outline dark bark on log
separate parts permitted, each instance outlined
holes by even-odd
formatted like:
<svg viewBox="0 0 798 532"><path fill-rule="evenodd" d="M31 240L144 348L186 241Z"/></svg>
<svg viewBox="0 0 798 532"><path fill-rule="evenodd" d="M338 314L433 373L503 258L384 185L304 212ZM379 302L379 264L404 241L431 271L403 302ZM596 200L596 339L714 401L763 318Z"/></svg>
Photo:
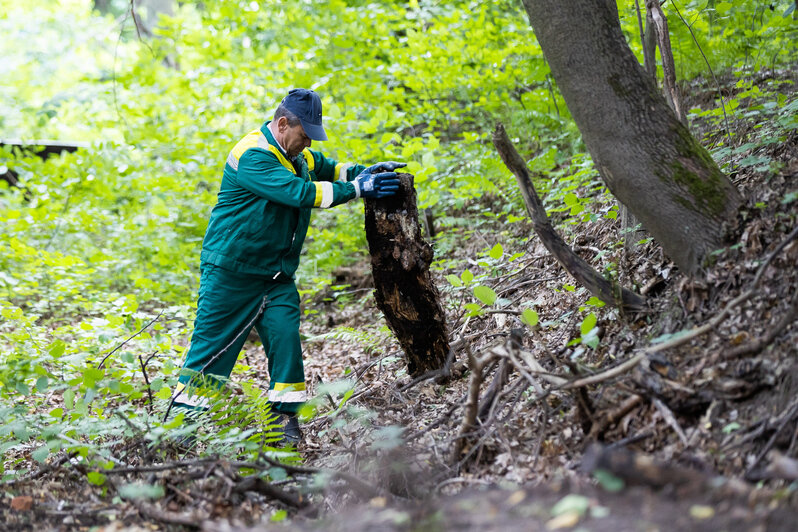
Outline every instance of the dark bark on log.
<svg viewBox="0 0 798 532"><path fill-rule="evenodd" d="M640 296L609 281L598 273L566 244L552 226L546 214L545 209L533 185L525 163L511 143L503 126L499 124L494 132L493 142L506 166L515 175L522 192L535 231L544 245L569 274L593 294L607 304L622 308L625 311L637 311L645 308L645 299Z"/></svg>
<svg viewBox="0 0 798 532"><path fill-rule="evenodd" d="M735 227L741 196L711 157L670 109L655 83L643 69L630 49L621 30L616 3L610 0L575 0L568 2L549 0L522 0L531 24L555 79L599 172L613 194L632 211L675 263L685 272L692 273L700 269L708 253L722 246L725 238Z"/></svg>
<svg viewBox="0 0 798 532"><path fill-rule="evenodd" d="M398 174L400 181L400 192L390 198L365 200L365 226L371 259L375 288L375 299L378 306L407 356L409 374L415 376L444 367L449 350L447 325L438 290L431 277L429 267L433 258L433 248L421 237L413 178L411 174Z"/></svg>

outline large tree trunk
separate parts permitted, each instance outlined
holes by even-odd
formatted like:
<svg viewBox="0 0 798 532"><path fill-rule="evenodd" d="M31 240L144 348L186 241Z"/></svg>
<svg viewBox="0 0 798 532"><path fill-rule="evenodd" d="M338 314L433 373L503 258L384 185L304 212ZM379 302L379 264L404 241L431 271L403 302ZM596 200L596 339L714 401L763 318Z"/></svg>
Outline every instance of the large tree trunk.
<svg viewBox="0 0 798 532"><path fill-rule="evenodd" d="M375 300L407 356L409 374L415 376L444 367L449 350L448 335L445 316L439 300L439 292L430 275L429 266L433 257L432 247L421 238L413 179L411 174L399 174L400 190L395 196L377 200L371 199L365 200L365 228L370 251L375 288Z"/></svg>
<svg viewBox="0 0 798 532"><path fill-rule="evenodd" d="M614 0L575 0L567 2L552 0L523 0L529 19L556 81L602 177L611 191L642 223L679 267L689 273L699 269L707 253L721 246L726 232L734 224L740 200L738 192L712 159L677 118L630 50L622 33Z"/></svg>

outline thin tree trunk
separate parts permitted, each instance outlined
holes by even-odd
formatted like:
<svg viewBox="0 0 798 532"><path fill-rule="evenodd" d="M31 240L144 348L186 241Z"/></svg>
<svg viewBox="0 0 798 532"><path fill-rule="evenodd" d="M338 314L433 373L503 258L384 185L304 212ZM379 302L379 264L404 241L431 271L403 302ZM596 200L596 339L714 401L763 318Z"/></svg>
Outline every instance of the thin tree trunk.
<svg viewBox="0 0 798 532"><path fill-rule="evenodd" d="M614 0L574 0L567 2L552 0L523 0L529 18L556 81L599 172L613 194L628 207L680 268L688 273L697 272L707 254L723 245L725 236L736 223L737 210L741 200L739 194L708 153L690 134L673 112L630 50L622 33Z"/></svg>
<svg viewBox="0 0 798 532"><path fill-rule="evenodd" d="M668 24L667 19L660 5L659 0L646 0L647 13L651 13L651 19L656 26L656 33L662 61L664 77L663 82L663 90L666 100L671 108L682 123L687 126L686 112L683 107L680 91L676 82L675 64L670 43Z"/></svg>
<svg viewBox="0 0 798 532"><path fill-rule="evenodd" d="M536 233L544 245L569 274L593 294L607 304L621 308L626 311L642 310L645 306L645 300L640 296L604 278L566 244L552 226L548 218L543 205L537 194L524 162L510 141L503 126L499 124L494 132L493 142L504 163L516 177L523 195Z"/></svg>

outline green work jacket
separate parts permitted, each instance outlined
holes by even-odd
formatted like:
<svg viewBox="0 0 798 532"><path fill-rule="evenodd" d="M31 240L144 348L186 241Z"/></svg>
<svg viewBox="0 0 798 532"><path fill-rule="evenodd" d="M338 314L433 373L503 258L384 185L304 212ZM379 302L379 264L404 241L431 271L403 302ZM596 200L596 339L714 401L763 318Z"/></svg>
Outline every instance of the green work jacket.
<svg viewBox="0 0 798 532"><path fill-rule="evenodd" d="M349 182L365 168L361 165L338 163L316 151L306 149L291 161L281 149L269 130L266 123L258 130L252 131L239 141L229 154L225 166L217 203L212 211L202 247L201 262L213 264L226 269L247 274L263 275L273 279L287 281L294 276L308 227L312 209L330 207L344 203L356 197L354 185Z"/></svg>

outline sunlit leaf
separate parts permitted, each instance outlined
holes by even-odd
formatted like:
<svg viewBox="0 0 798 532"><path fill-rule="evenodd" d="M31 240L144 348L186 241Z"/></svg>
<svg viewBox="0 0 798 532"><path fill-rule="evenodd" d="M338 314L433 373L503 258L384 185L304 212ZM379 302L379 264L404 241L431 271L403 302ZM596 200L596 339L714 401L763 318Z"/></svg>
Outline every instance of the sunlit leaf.
<svg viewBox="0 0 798 532"><path fill-rule="evenodd" d="M477 285L473 290L474 296L478 299L484 304L488 306L493 305L497 298L497 293L491 288L483 285Z"/></svg>

